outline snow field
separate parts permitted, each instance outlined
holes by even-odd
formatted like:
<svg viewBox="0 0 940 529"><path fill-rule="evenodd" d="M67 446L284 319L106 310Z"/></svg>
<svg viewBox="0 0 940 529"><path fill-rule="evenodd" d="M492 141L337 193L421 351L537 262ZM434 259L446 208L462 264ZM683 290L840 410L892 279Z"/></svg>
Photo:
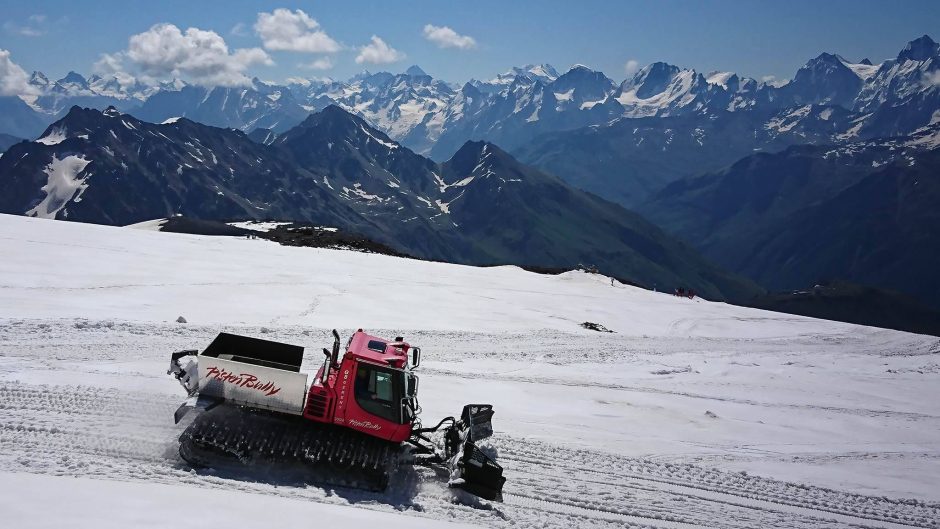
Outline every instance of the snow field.
<svg viewBox="0 0 940 529"><path fill-rule="evenodd" d="M232 498L227 507L243 514L287 503L284 516L336 516L391 524L451 521L491 527L934 527L940 526L940 361L940 342L936 338L778 314L648 292L580 272L546 277L510 267L475 268L340 251L280 247L266 241L201 237L0 216L0 429L0 485L6 504L35 505L37 487L57 491L70 505L84 502L84 488L115 496L116 519L127 520L133 504L144 513L157 511L140 497L192 498L213 506L217 495ZM345 337L358 326L380 335L401 335L424 350L419 397L428 425L474 401L494 404L495 445L508 479L503 504L461 503L430 469L405 467L385 494L325 489L259 473L232 475L189 468L178 458L172 412L184 397L177 383L165 374L170 351L204 347L221 330L303 345L312 370L333 326ZM580 328L582 321L594 321L618 331L610 335ZM45 514L20 524L50 525L59 519ZM181 314L191 323L172 323Z"/></svg>
<svg viewBox="0 0 940 529"><path fill-rule="evenodd" d="M685 336L709 338L781 338L838 333L879 334L873 329L672 296L619 284L611 288L609 278L575 271L555 276L530 273L513 266L483 268L327 249L285 247L269 241L163 233L0 215L0 253L7 257L0 262L1 299L0 317L117 319L135 321L171 321L182 313L192 323L303 325L319 327L349 327L352 321L363 327L483 331L554 329L576 333L593 333L579 327L583 321L594 321L627 336Z"/></svg>
<svg viewBox="0 0 940 529"><path fill-rule="evenodd" d="M333 505L313 504L279 497L221 490L184 488L172 485L141 482L120 482L73 477L61 479L36 474L9 473L0 475L0 490L17 490L20 494L0 496L0 508L8 518L16 519L19 529L45 528L54 526L77 527L93 527L97 529L164 528L171 524L175 512L183 511L185 519L176 522L211 520L212 525L237 527L275 525L293 527L305 526L314 523L329 527L433 528L442 526L442 521L409 517L363 509L347 509ZM121 508L103 508L105 498L121 498ZM469 525L443 522L449 528L458 529ZM55 498L56 509L48 509L48 498Z"/></svg>
<svg viewBox="0 0 940 529"><path fill-rule="evenodd" d="M656 388L664 376L652 375L638 387L581 386L583 374L553 379L553 369L576 374L586 365L624 370L618 363L580 364L575 360L533 368L538 362L509 361L499 372L495 361L484 359L503 349L518 358L537 350L556 359L573 346L586 351L604 349L614 337L585 335L444 332L435 340L428 331L399 331L425 348L420 397L426 422L458 412L462 404L482 400L495 403L495 443L508 478L505 503L482 509L453 503L453 495L429 469L404 469L386 494L322 489L256 475L234 476L188 469L175 452L179 428L172 424L172 412L181 400L181 389L165 372L169 351L207 343L219 329L306 345L309 365L315 365L315 345L329 342L327 329L209 326L76 320L7 320L0 336L0 471L166 484L183 488L220 489L365 508L490 526L599 527L851 527L936 527L940 506L929 497L936 453L904 454L895 447L897 458L887 462L854 457L820 430L827 443L790 448L815 452L823 461L805 465L781 452L773 456L759 453L760 429L740 428L754 447L723 445L722 428L700 433L687 447L676 441L713 425L742 422L717 399ZM881 494L890 488L874 479L859 485L866 473L876 476L893 467L905 468L907 487L928 496L927 500L888 499L911 494ZM797 421L821 417L844 429L856 414L785 403ZM855 485L849 480L836 487L825 479L827 459L835 460L852 457ZM884 413L872 416L890 429L911 421L930 431L930 419L905 417L894 422ZM732 403L744 411L756 407L767 424L782 420L754 403ZM757 475L768 459L780 463L782 473ZM486 377L460 369L472 365L491 374ZM698 417L704 407L715 411L717 418ZM750 469L745 473L720 469L737 465ZM486 351L473 352L481 343L492 344ZM375 330L382 334L395 334L400 330Z"/></svg>

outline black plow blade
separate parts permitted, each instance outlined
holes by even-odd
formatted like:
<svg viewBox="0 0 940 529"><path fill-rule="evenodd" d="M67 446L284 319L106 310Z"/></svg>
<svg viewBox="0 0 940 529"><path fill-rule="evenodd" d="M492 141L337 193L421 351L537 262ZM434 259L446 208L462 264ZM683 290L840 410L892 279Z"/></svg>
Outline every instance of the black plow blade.
<svg viewBox="0 0 940 529"><path fill-rule="evenodd" d="M494 413L491 405L487 404L472 404L464 406L461 416L461 422L468 430L467 441L478 441L489 437L493 435L492 422L492 417Z"/></svg>
<svg viewBox="0 0 940 529"><path fill-rule="evenodd" d="M503 468L471 442L467 441L463 449L463 453L460 463L461 478L452 483L453 487L461 489L485 499L495 501L502 501L502 489L506 479L502 474Z"/></svg>
<svg viewBox="0 0 940 529"><path fill-rule="evenodd" d="M493 435L492 425L493 405L483 404L465 405L459 421L453 431L451 441L461 452L452 460L457 469L452 469L452 476L458 478L451 481L452 487L461 489L485 499L495 501L502 501L502 489L506 479L502 476L503 468L475 443Z"/></svg>

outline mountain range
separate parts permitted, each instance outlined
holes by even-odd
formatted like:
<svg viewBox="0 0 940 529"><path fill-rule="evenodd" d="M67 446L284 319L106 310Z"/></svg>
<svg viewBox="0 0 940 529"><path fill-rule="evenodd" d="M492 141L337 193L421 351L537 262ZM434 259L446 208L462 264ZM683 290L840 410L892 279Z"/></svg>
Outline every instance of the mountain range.
<svg viewBox="0 0 940 529"><path fill-rule="evenodd" d="M940 55L937 44L925 36L908 44L895 58L875 66L865 60L855 65L836 55L824 53L801 68L790 82L780 87L738 80L733 76L702 76L663 65L653 65L636 75L643 89L650 79L645 70L658 73L656 86L668 86L652 99L668 94L684 94L678 101L686 103L680 107L665 106L657 110L656 117L622 117L606 124L548 133L536 137L514 151L522 160L566 177L576 185L634 208L656 191L675 180L718 170L755 151L772 152L803 144L839 144L915 133L919 129L940 121L940 84L932 82L940 77Z"/></svg>
<svg viewBox="0 0 940 529"><path fill-rule="evenodd" d="M312 115L268 145L254 141L241 131L208 126L182 118L158 124L145 122L112 107L102 111L74 107L35 141L13 144L0 160L0 180L5 191L0 198L0 212L77 221L121 225L178 214L195 219L268 219L294 220L341 227L418 257L473 264L520 264L570 268L583 263L597 266L600 270L644 285L687 286L710 298L746 299L760 291L756 284L725 272L635 213L564 183L561 179L522 164L490 142L468 142L448 161L438 164L397 143L359 118L334 105Z"/></svg>
<svg viewBox="0 0 940 529"><path fill-rule="evenodd" d="M785 84L764 83L729 72L703 73L657 61L620 82L580 64L562 72L546 64L516 67L489 80L470 80L461 85L440 81L414 65L400 74L365 72L348 80L310 79L281 84L252 80L250 86L205 88L176 80L149 87L125 79L82 76L74 72L53 83L37 71L30 79L39 96L0 99L0 131L9 151L0 161L0 176L16 189L1 200L4 211L119 224L177 213L199 218L284 218L339 225L420 257L479 264L508 263L569 266L585 261L644 285L688 285L713 297L738 299L757 290L744 276L769 289L799 289L831 278L896 290L939 308L940 286L931 276L936 261L940 223L933 213L940 132L940 45L925 35L908 43L895 57L875 63L824 52L809 61ZM41 193L54 174L71 174L62 190L68 199Z"/></svg>
<svg viewBox="0 0 940 529"><path fill-rule="evenodd" d="M850 111L836 127L860 139L906 133L928 124L938 107L937 44L926 35L910 42L896 57L873 65L867 58L855 63L835 54L824 52L801 67L787 84L777 86L727 72L703 73L657 61L619 83L581 64L561 73L548 64L514 68L487 81L469 80L461 86L435 79L415 65L400 74L365 72L348 80L302 79L283 85L253 79L248 87L204 88L176 80L151 86L115 77L92 76L89 80L74 71L54 83L36 71L29 82L43 95L25 98L47 125L73 105L103 109L110 105L154 123L173 117L185 117L211 125L236 128L249 132L260 127L282 132L300 123L307 115L334 103L356 114L403 145L439 161L447 159L468 140L488 140L512 151L540 135L592 126L605 127L613 121L692 114L706 119L723 112L747 112L766 124L782 111L810 105L835 105ZM0 132L22 136L8 127L0 126Z"/></svg>
<svg viewBox="0 0 940 529"><path fill-rule="evenodd" d="M661 62L651 64L618 84L602 73L578 64L562 74L548 64L514 68L487 81L470 80L461 86L435 79L414 65L401 74L366 72L344 82L328 79L295 80L285 86L253 79L250 86L205 88L176 80L148 87L122 78L84 77L74 71L54 83L36 71L29 82L43 95L25 98L28 105L14 97L0 99L0 132L19 137L34 137L72 105L102 109L112 106L155 124L177 117L272 138L302 122L309 114L335 104L359 116L397 142L437 161L445 161L468 140L494 142L529 164L559 175L577 186L633 208L671 181L719 169L755 151L778 151L799 144L837 143L908 134L940 118L940 46L926 35L909 42L895 57L874 65L867 58L855 63L833 53L823 53L807 62L786 85L777 86L727 72L702 73Z"/></svg>

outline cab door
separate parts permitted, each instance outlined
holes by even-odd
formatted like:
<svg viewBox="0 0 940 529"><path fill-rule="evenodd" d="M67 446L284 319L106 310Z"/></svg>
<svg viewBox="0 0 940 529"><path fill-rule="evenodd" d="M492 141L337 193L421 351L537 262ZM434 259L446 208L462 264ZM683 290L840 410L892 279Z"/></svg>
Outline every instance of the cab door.
<svg viewBox="0 0 940 529"><path fill-rule="evenodd" d="M349 380L341 418L338 413L335 422L377 437L394 441L402 441L410 436L411 418L404 413L402 403L404 391L404 371L360 361L354 364Z"/></svg>

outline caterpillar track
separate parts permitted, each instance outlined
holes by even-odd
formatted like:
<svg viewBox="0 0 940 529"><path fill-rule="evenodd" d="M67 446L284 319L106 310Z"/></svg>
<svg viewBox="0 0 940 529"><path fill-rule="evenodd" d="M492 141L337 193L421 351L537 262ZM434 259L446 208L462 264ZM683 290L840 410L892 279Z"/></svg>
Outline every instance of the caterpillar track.
<svg viewBox="0 0 940 529"><path fill-rule="evenodd" d="M273 467L296 466L303 470L304 482L380 491L387 487L390 475L397 466L401 449L399 443L392 443L350 429L305 420L301 417L227 404L223 404L199 414L180 436L180 456L193 466L216 468L230 466L268 468Z"/></svg>

